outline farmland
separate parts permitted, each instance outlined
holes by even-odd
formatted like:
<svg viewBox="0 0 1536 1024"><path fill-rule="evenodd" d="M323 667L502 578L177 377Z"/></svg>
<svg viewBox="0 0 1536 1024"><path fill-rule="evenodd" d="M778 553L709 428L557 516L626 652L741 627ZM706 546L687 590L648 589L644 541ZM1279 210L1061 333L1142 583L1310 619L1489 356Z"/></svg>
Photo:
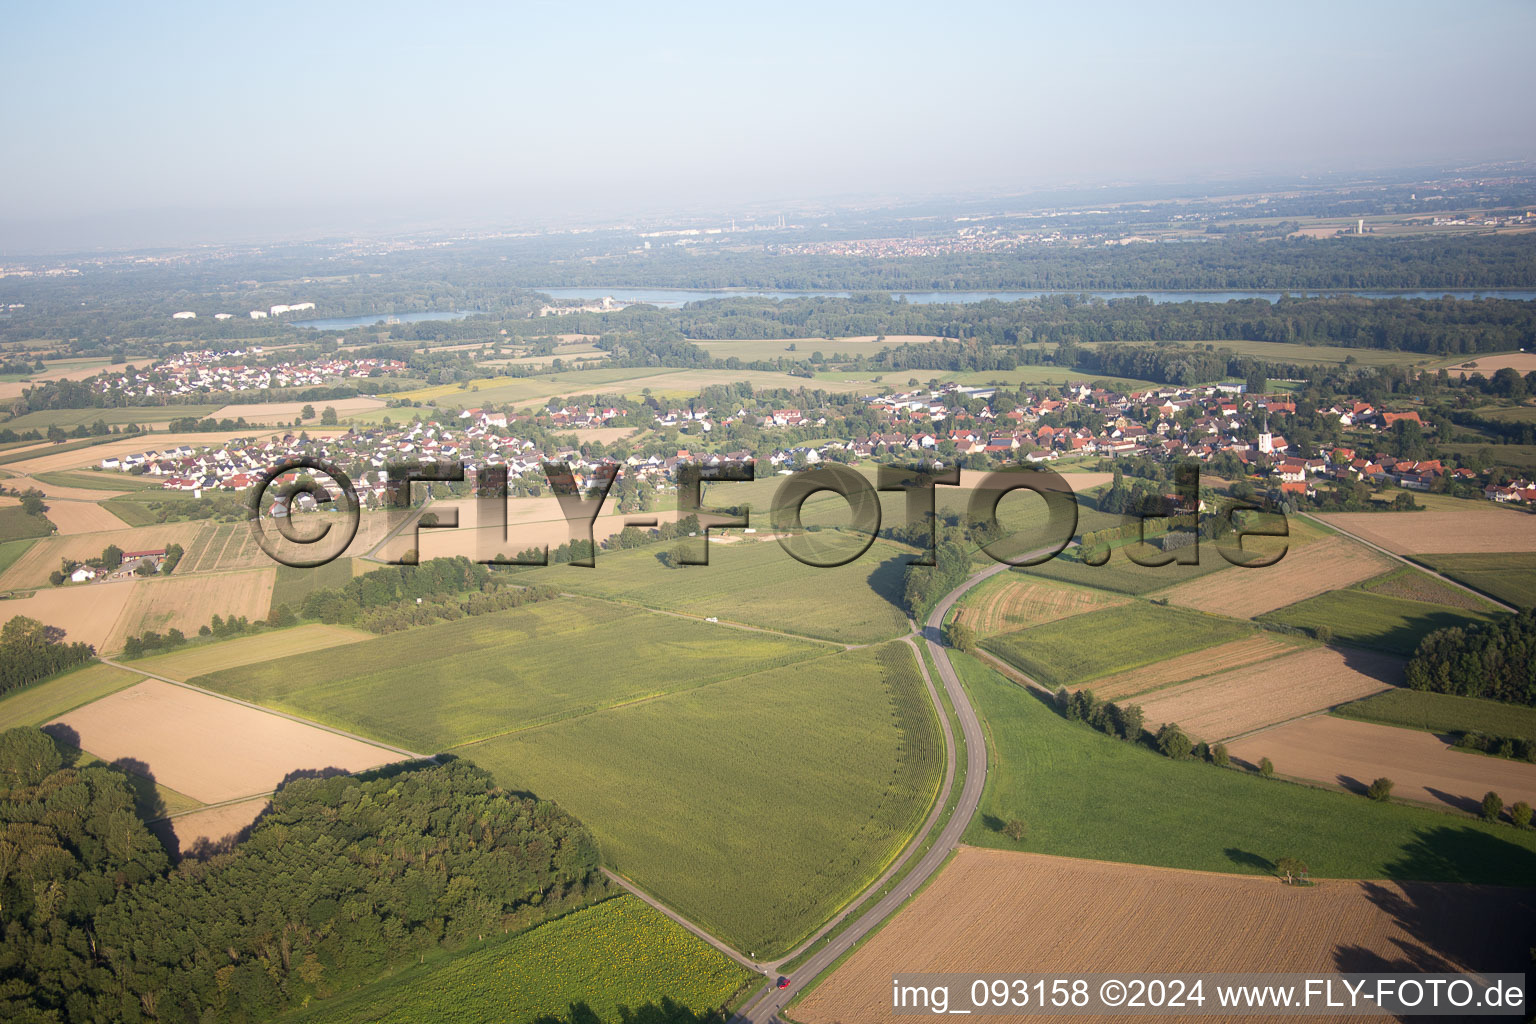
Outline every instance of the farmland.
<svg viewBox="0 0 1536 1024"><path fill-rule="evenodd" d="M1177 723L1189 736L1209 741L1220 740L1342 704L1386 689L1402 680L1402 664L1395 658L1361 652L1347 652L1321 647L1288 654L1260 665L1228 671L1158 691L1141 702L1147 727L1153 731L1163 723Z"/></svg>
<svg viewBox="0 0 1536 1024"><path fill-rule="evenodd" d="M763 668L827 654L826 646L592 601L561 599L378 637L348 647L342 655L319 658L308 653L256 663L197 678L197 685L374 736L412 749L433 752L481 739L737 676ZM318 679L312 668L322 663L327 669Z"/></svg>
<svg viewBox="0 0 1536 1024"><path fill-rule="evenodd" d="M1495 507L1492 503L1450 499L1429 503L1424 495L1415 499L1431 506L1420 512L1372 512L1323 514L1318 519L1395 553L1405 555L1452 553L1489 553L1511 551L1536 552L1536 515L1512 509Z"/></svg>
<svg viewBox="0 0 1536 1024"><path fill-rule="evenodd" d="M932 885L792 1010L796 1019L812 1024L909 1020L891 1011L891 977L902 972L1020 973L1019 950L1030 950L1028 973L1066 977L1110 968L1122 973L1265 972L1278 969L1326 974L1342 971L1524 970L1535 900L1529 891L1350 881L1309 888L1286 887L1275 880L1211 874L963 848ZM1084 1018L1036 1013L999 1020L1072 1021ZM1234 941L1235 936L1256 936L1263 941ZM1291 1017L1242 1018L1283 1021Z"/></svg>
<svg viewBox="0 0 1536 1024"><path fill-rule="evenodd" d="M140 579L131 582L130 596L118 621L100 649L108 652L120 649L127 637L151 631L163 633L174 627L191 636L214 615L244 617L251 620L265 618L270 608L274 570L269 568L240 573Z"/></svg>
<svg viewBox="0 0 1536 1024"><path fill-rule="evenodd" d="M1479 612L1494 612L1497 606L1479 596L1413 567L1400 567L1384 575L1360 584L1359 589L1369 593Z"/></svg>
<svg viewBox="0 0 1536 1024"><path fill-rule="evenodd" d="M970 626L983 637L1055 621L1084 612L1125 603L1129 598L1087 589L1032 580L1016 572L1006 572L994 577L969 594L956 615L956 620Z"/></svg>
<svg viewBox="0 0 1536 1024"><path fill-rule="evenodd" d="M1536 738L1536 709L1471 697L1404 689L1398 689L1346 705L1333 713L1341 717L1441 734L1480 732L1496 736Z"/></svg>
<svg viewBox="0 0 1536 1024"><path fill-rule="evenodd" d="M204 803L214 803L271 791L293 770L339 768L352 772L399 759L393 752L186 688L153 680L146 680L68 712L49 723L65 726L79 739L70 741L108 762L128 757L145 764L152 779Z"/></svg>
<svg viewBox="0 0 1536 1024"><path fill-rule="evenodd" d="M0 700L0 732L20 726L36 726L137 682L143 677L135 673L100 663L92 663L55 677L9 693Z"/></svg>
<svg viewBox="0 0 1536 1024"><path fill-rule="evenodd" d="M1262 570L1220 573L1177 586L1164 594L1172 604L1212 613L1246 619L1381 574L1392 567L1389 560L1361 545L1338 536L1331 536L1290 552L1279 562Z"/></svg>
<svg viewBox="0 0 1536 1024"><path fill-rule="evenodd" d="M374 635L347 627L310 623L287 629L207 643L202 643L166 654L161 654L132 661L133 667L147 673L185 681L197 676L266 661L306 654L371 639Z"/></svg>
<svg viewBox="0 0 1536 1024"><path fill-rule="evenodd" d="M1321 629L1339 642L1377 649L1410 656L1424 636L1437 629L1491 621L1496 617L1491 613L1459 609L1445 609L1433 604L1372 593L1361 588L1328 592L1265 615L1264 620L1298 628L1318 636Z"/></svg>
<svg viewBox="0 0 1536 1024"><path fill-rule="evenodd" d="M758 958L787 950L873 880L894 858L926 814L936 793L942 758L937 722L910 648L895 642L695 688L463 747L455 751L494 772L501 784L553 798L597 834L607 862L711 932Z"/></svg>
<svg viewBox="0 0 1536 1024"><path fill-rule="evenodd" d="M86 584L54 588L46 585L27 596L10 598L0 601L0 619L8 620L14 616L27 616L64 630L66 640L85 642L103 650L132 594L137 580L96 584Z"/></svg>
<svg viewBox="0 0 1536 1024"><path fill-rule="evenodd" d="M9 542L44 537L50 535L49 520L29 514L18 505L0 506L0 542Z"/></svg>
<svg viewBox="0 0 1536 1024"><path fill-rule="evenodd" d="M878 540L861 558L838 568L815 568L796 561L775 542L755 540L728 545L710 544L708 565L670 568L657 557L668 549L660 545L597 555L595 570L562 565L519 572L517 581L550 585L587 595L802 634L843 643L868 643L902 635L910 629L902 605L905 566L914 551Z"/></svg>
<svg viewBox="0 0 1536 1024"><path fill-rule="evenodd" d="M1125 606L1101 610L990 638L984 646L1047 687L1076 687L1091 680L1248 636L1253 630L1241 624L1192 612L1135 602Z"/></svg>
<svg viewBox="0 0 1536 1024"><path fill-rule="evenodd" d="M1243 739L1229 745L1233 758L1255 763L1262 757L1270 757L1277 773L1363 793L1372 780L1385 776L1395 782L1391 797L1476 813L1486 792L1495 791L1509 804L1519 800L1536 803L1536 764L1456 750L1431 733L1324 715L1300 720Z"/></svg>
<svg viewBox="0 0 1536 1024"><path fill-rule="evenodd" d="M53 500L48 503L47 518L56 525L61 535L100 532L124 529L130 526L107 509L97 503L84 501Z"/></svg>
<svg viewBox="0 0 1536 1024"><path fill-rule="evenodd" d="M47 586L49 574L59 569L61 558L79 561L100 556L104 548L114 544L125 551L163 548L174 542L189 549L192 541L203 528L202 523L179 523L115 530L99 533L48 537L40 540L11 566L0 579L0 590Z"/></svg>
<svg viewBox="0 0 1536 1024"><path fill-rule="evenodd" d="M0 541L0 577L31 547L36 538L23 538L15 540Z"/></svg>
<svg viewBox="0 0 1536 1024"><path fill-rule="evenodd" d="M208 807L199 807L155 822L151 828L170 849L184 855L201 843L218 844L236 836L270 806L270 800L264 795L252 799Z"/></svg>
<svg viewBox="0 0 1536 1024"><path fill-rule="evenodd" d="M1219 872L1267 875L1278 856L1295 856L1308 864L1314 876L1328 878L1381 878L1508 884L1511 879L1528 877L1536 860L1536 832L1520 832L1415 806L1373 803L1350 794L1277 782L1195 761L1177 761L1063 719L1037 697L964 654L952 658L988 730L988 752L995 751L979 813L965 833L966 843L1066 856ZM1028 835L1017 844L999 830L1014 817L1028 824Z"/></svg>
<svg viewBox="0 0 1536 1024"><path fill-rule="evenodd" d="M294 609L299 608L307 596L316 590L344 587L353 577L353 559L340 558L322 566L311 568L299 568L283 565L277 565L272 597L273 608L286 604Z"/></svg>
<svg viewBox="0 0 1536 1024"><path fill-rule="evenodd" d="M1536 552L1501 552L1484 554L1435 554L1415 556L1415 560L1456 581L1518 608L1536 607Z"/></svg>
<svg viewBox="0 0 1536 1024"><path fill-rule="evenodd" d="M1158 690L1163 687L1269 660L1296 651L1295 643L1270 633L1261 633L1094 680L1092 692L1101 699L1117 701L1123 698Z"/></svg>
<svg viewBox="0 0 1536 1024"><path fill-rule="evenodd" d="M453 957L428 960L345 997L324 1001L282 1019L288 1024L413 1024L424 1020L452 1024L498 1024L571 1018L584 1024L623 1024L656 1020L694 1020L727 1004L743 985L759 978L634 897L625 894L581 910L509 938L498 938Z"/></svg>

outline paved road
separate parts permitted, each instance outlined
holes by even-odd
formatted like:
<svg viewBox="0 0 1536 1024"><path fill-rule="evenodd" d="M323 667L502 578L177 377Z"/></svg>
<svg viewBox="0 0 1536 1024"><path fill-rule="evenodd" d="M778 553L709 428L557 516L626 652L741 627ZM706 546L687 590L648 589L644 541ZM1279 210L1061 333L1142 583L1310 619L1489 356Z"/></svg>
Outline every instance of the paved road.
<svg viewBox="0 0 1536 1024"><path fill-rule="evenodd" d="M777 1019L775 1015L807 985L844 953L894 913L939 869L956 845L978 807L985 781L986 752L980 723L940 642L943 617L965 592L987 578L1010 568L1002 563L973 575L939 602L927 619L923 634L960 723L966 742L966 776L958 803L942 832L916 866L868 911L789 975L789 985L782 989L770 987L748 1003L732 1019L732 1024L767 1024ZM913 847L920 844L926 832L913 839ZM947 774L947 782L953 781L952 771Z"/></svg>

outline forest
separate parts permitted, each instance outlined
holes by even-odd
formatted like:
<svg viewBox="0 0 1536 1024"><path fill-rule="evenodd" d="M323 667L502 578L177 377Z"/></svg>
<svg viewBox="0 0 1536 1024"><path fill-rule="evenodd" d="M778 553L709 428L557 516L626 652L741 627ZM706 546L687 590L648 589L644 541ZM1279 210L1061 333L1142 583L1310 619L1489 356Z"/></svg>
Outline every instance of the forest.
<svg viewBox="0 0 1536 1024"><path fill-rule="evenodd" d="M596 842L584 827L553 804L497 790L489 774L460 759L395 766L361 776L291 779L274 795L271 807L232 850L171 866L162 845L137 818L126 777L108 766L69 764L51 738L34 728L0 733L0 1001L0 1018L15 1024L108 1024L149 1021L204 1024L268 1019L289 1006L349 990L427 952L530 926L606 894Z"/></svg>
<svg viewBox="0 0 1536 1024"><path fill-rule="evenodd" d="M25 616L17 615L10 618L0 629L0 695L87 662L95 656L94 648L82 642L64 643L62 630Z"/></svg>
<svg viewBox="0 0 1536 1024"><path fill-rule="evenodd" d="M1513 703L1536 706L1536 610L1528 609L1516 615L1489 623L1438 630L1425 637L1407 667L1407 683L1414 689L1465 696L1481 697Z"/></svg>

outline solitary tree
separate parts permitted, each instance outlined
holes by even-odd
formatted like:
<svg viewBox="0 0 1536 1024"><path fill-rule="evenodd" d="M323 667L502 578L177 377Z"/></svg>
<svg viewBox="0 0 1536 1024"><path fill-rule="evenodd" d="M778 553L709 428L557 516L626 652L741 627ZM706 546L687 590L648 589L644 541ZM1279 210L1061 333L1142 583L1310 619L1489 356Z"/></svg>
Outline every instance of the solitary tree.
<svg viewBox="0 0 1536 1024"><path fill-rule="evenodd" d="M306 404L301 408L301 419L311 419L315 417L316 413L314 408L311 404Z"/></svg>
<svg viewBox="0 0 1536 1024"><path fill-rule="evenodd" d="M1277 869L1282 873L1286 884L1297 884L1308 871L1307 865L1295 857L1280 857L1276 865Z"/></svg>
<svg viewBox="0 0 1536 1024"><path fill-rule="evenodd" d="M1496 822L1501 815L1504 805L1502 798L1496 792L1490 791L1483 798L1481 808L1481 817L1488 822Z"/></svg>
<svg viewBox="0 0 1536 1024"><path fill-rule="evenodd" d="M948 626L948 634L950 645L957 650L967 652L973 650L975 643L975 632L968 624L957 620Z"/></svg>
<svg viewBox="0 0 1536 1024"><path fill-rule="evenodd" d="M1368 786L1367 795L1371 800L1379 802L1386 802L1390 797L1394 784L1390 778L1384 777L1378 777Z"/></svg>
<svg viewBox="0 0 1536 1024"><path fill-rule="evenodd" d="M1012 818L1004 825L1003 832L1006 836L1015 842L1022 842L1027 833L1027 826L1023 821L1017 818Z"/></svg>
<svg viewBox="0 0 1536 1024"><path fill-rule="evenodd" d="M1268 779L1273 777L1274 773L1274 767L1272 762L1267 756L1260 759L1258 771L1261 777Z"/></svg>

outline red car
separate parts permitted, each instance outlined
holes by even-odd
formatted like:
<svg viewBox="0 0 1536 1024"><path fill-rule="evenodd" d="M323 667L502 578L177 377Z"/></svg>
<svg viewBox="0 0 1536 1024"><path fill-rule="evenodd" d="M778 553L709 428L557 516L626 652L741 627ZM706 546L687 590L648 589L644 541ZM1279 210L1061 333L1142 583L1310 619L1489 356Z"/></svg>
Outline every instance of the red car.
<svg viewBox="0 0 1536 1024"><path fill-rule="evenodd" d="M788 976L780 976L777 981L776 986L779 989L783 989L788 987L790 983Z"/></svg>

